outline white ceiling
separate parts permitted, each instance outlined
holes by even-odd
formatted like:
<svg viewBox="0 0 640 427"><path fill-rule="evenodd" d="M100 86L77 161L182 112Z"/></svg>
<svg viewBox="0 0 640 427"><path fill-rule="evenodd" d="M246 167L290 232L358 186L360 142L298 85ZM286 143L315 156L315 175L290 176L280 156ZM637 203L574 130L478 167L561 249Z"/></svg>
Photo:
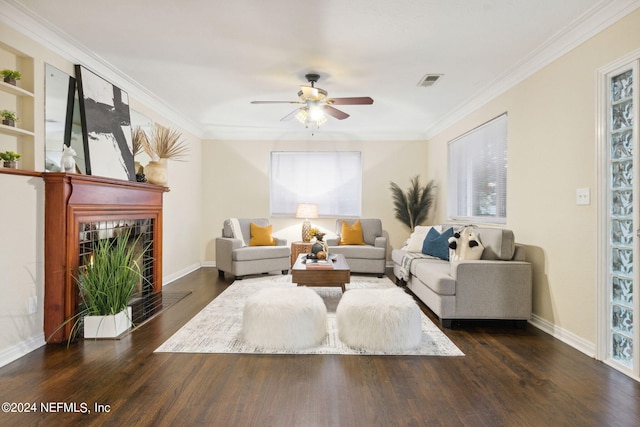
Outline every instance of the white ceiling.
<svg viewBox="0 0 640 427"><path fill-rule="evenodd" d="M69 41L103 60L196 124L202 136L209 139L251 139L270 140L308 138L311 133L296 121L279 121L296 107L288 104L252 105L250 100L294 100L306 73L313 71L322 75L317 86L329 91L329 97L372 96L374 105L338 107L352 116L342 122L332 118L316 132L315 139L398 140L424 139L454 116L498 93L576 44L638 6L634 0L327 0L323 1L287 0L113 0L107 1L59 0L17 0L8 1ZM437 84L427 89L416 85L426 73L445 74Z"/></svg>

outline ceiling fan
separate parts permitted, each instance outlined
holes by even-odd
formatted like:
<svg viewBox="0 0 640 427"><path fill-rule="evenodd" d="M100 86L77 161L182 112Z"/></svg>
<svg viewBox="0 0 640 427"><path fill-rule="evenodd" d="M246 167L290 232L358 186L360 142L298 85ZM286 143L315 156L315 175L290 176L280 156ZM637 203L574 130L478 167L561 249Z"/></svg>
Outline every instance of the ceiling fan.
<svg viewBox="0 0 640 427"><path fill-rule="evenodd" d="M373 99L369 97L328 98L328 94L326 90L315 87L315 84L321 77L317 74L310 73L305 75L310 85L303 85L298 93L299 101L252 101L251 104L276 104L280 103L297 104L302 105L281 119L281 121L286 121L294 117L302 123L306 125L312 124L316 126L320 126L327 121L327 115L331 116L339 120L349 118L348 114L332 106L335 105L369 105L373 103Z"/></svg>

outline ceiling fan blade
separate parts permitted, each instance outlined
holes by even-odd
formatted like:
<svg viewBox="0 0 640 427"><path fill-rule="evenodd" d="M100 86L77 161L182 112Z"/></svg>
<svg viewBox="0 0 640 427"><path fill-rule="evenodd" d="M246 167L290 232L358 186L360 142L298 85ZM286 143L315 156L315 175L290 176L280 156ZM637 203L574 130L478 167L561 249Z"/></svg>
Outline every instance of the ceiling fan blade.
<svg viewBox="0 0 640 427"><path fill-rule="evenodd" d="M290 104L303 104L303 102L297 101L251 101L251 104L279 104L283 103Z"/></svg>
<svg viewBox="0 0 640 427"><path fill-rule="evenodd" d="M370 97L347 97L345 98L332 98L326 101L329 103L336 105L368 105L373 104L374 100Z"/></svg>
<svg viewBox="0 0 640 427"><path fill-rule="evenodd" d="M287 121L293 118L300 110L299 108L297 109L296 109L282 118L280 121Z"/></svg>
<svg viewBox="0 0 640 427"><path fill-rule="evenodd" d="M324 111L328 114L337 119L341 120L345 119L349 117L349 114L346 113L342 111L328 105L324 106Z"/></svg>

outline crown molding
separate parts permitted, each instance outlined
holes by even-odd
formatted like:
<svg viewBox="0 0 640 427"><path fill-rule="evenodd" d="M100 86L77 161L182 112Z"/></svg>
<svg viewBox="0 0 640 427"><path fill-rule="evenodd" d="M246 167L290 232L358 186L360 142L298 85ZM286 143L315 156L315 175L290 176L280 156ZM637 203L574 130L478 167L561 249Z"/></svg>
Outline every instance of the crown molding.
<svg viewBox="0 0 640 427"><path fill-rule="evenodd" d="M612 1L602 0L575 20L568 26L553 36L542 45L466 100L437 122L426 131L426 138L430 139L481 107L572 50L640 7L640 0L616 0Z"/></svg>
<svg viewBox="0 0 640 427"><path fill-rule="evenodd" d="M10 27L72 63L82 65L119 87L128 93L129 97L144 105L199 138L203 137L204 131L200 125L180 112L158 97L135 80L73 38L66 34L42 17L34 13L16 0L2 0L0 11L0 21Z"/></svg>

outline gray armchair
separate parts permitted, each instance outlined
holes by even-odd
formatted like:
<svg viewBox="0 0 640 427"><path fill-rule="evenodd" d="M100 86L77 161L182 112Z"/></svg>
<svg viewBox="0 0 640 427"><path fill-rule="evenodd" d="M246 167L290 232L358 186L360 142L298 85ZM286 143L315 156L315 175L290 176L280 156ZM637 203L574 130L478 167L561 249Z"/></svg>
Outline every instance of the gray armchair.
<svg viewBox="0 0 640 427"><path fill-rule="evenodd" d="M249 246L250 236L250 226L252 222L260 226L269 226L269 221L264 218L238 218L243 240L234 237L230 219L225 220L221 237L216 238L216 266L221 277L226 273L233 275L236 279L241 280L245 275L266 273L275 271L279 271L287 275L290 265L290 249L285 239L274 238L276 246Z"/></svg>
<svg viewBox="0 0 640 427"><path fill-rule="evenodd" d="M351 271L357 273L371 273L376 274L380 277L384 276L386 265L386 258L387 238L382 235L382 225L380 219L360 219L363 233L363 238L365 245L339 245L340 237L342 230L342 219L336 221L336 232L339 238L328 238L327 242L329 253L339 253L343 255L347 261ZM352 226L357 220L348 220L347 223Z"/></svg>

